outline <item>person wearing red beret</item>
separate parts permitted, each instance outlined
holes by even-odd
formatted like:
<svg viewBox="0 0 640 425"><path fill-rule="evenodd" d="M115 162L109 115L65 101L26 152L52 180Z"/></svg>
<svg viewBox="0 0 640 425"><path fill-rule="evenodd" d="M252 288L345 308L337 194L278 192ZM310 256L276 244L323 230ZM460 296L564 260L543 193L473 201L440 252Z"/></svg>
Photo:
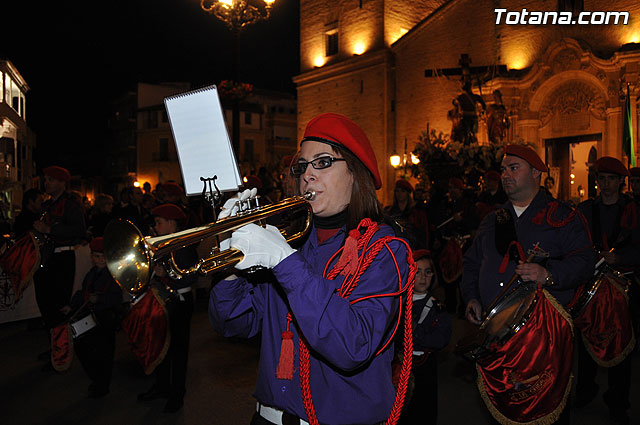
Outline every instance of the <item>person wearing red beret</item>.
<svg viewBox="0 0 640 425"><path fill-rule="evenodd" d="M636 203L640 203L640 167L634 167L629 169L629 187L631 190L631 195L636 202Z"/></svg>
<svg viewBox="0 0 640 425"><path fill-rule="evenodd" d="M476 203L477 210L482 212L478 218L480 220L489 212L497 208L508 201L506 194L502 188L501 181L501 177L500 173L494 170L489 170L483 174L484 189L478 196ZM486 205L486 208L484 205L479 207L477 203L482 203Z"/></svg>
<svg viewBox="0 0 640 425"><path fill-rule="evenodd" d="M74 339L74 350L85 372L91 380L88 390L88 397L93 398L99 398L108 394L111 380L115 350L115 338L119 319L123 304L123 295L121 289L107 269L102 236L91 239L90 245L93 267L88 271L83 280L81 289L74 294L68 307L62 310L68 314L73 313L70 317L71 322L79 320L88 315L95 317L96 326Z"/></svg>
<svg viewBox="0 0 640 425"><path fill-rule="evenodd" d="M251 424L313 423L330 424L379 424L391 417L397 420L402 410L402 396L410 371L408 361L402 364L403 375L396 393L392 380L394 325L410 327L410 317L405 323L399 318L401 294L407 288L412 253L406 241L395 236L392 227L383 224L383 210L375 193L382 185L375 155L367 136L356 123L337 113L324 113L307 123L297 159L289 168L297 184L297 192L313 194L309 202L313 212L311 229L300 245L290 246L276 227L248 224L235 231L224 245L242 251L244 258L234 268L244 270L259 266L271 270L262 279L250 281L243 275L232 274L212 287L209 308L210 321L216 330L226 337L251 337L261 334L261 349L257 383L254 395L258 402ZM409 344L403 358L412 359ZM403 303L411 302L410 297L402 297Z"/></svg>
<svg viewBox="0 0 640 425"><path fill-rule="evenodd" d="M567 307L573 298L577 286L592 275L595 258L588 231L579 213L568 204L560 202L546 194L540 187L541 174L547 170L547 166L533 149L518 145L506 145L501 165L502 185L509 201L500 208L486 215L479 226L472 244L464 254L461 294L466 307L465 316L472 324L479 325L485 320L491 320L489 313L495 308L500 312L507 308L501 303L507 294L533 293L540 309L545 309L543 317L538 317L545 325L541 328L525 327L517 334L502 340L500 344L486 347L495 361L492 366L480 359L477 364L481 383L478 387L491 414L499 423L540 421L568 424L570 420L569 394L574 346L572 322L560 305ZM529 398L519 398L517 403L511 402L522 389L517 379L509 380L499 387L491 384L497 376L505 376L508 370L520 370L528 376L539 376L550 369L557 371L545 383L552 391ZM530 355L534 345L536 349L535 355ZM527 337L527 344L518 339Z"/></svg>
<svg viewBox="0 0 640 425"><path fill-rule="evenodd" d="M438 275L434 261L429 250L425 249L418 249L413 252L413 257L416 262L417 268L414 287L412 317L413 341L413 362L412 371L414 378L414 385L411 399L400 419L400 425L426 424L433 425L437 424L438 408L438 352L449 344L452 332L452 315L445 311L445 307L433 295L438 286ZM400 353L403 346L402 332L396 339L396 351Z"/></svg>
<svg viewBox="0 0 640 425"><path fill-rule="evenodd" d="M33 228L45 243L40 247L41 266L34 275L34 283L36 294L36 300L42 316L47 331L62 323L64 316L59 309L67 305L72 295L75 271L75 247L86 237L86 226L83 205L67 192L67 184L71 178L69 171L62 167L56 166L44 167L44 191L51 197L43 205L44 212L40 219L33 223Z"/></svg>
<svg viewBox="0 0 640 425"><path fill-rule="evenodd" d="M183 407L186 390L186 382L190 334L190 324L194 306L194 300L192 286L197 281L194 275L186 275L180 279L172 278L165 269L164 265L155 262L154 271L150 284L171 289L173 293L168 310L169 317L170 345L164 358L155 370L155 382L146 392L138 394L138 401L143 402L158 399L167 399L164 409L164 413L174 413ZM155 224L154 228L157 236L163 236L175 233L183 229L187 216L179 206L169 203L153 207L152 213ZM199 259L196 245L190 245L172 253L173 258L177 266L182 269L192 267Z"/></svg>
<svg viewBox="0 0 640 425"><path fill-rule="evenodd" d="M640 217L636 203L623 194L622 190L629 172L622 162L615 157L603 156L595 162L596 178L599 194L595 199L589 199L579 204L578 208L583 214L589 225L595 249L609 266L626 272L638 268L640 264ZM608 388L603 395L613 423L629 423L627 411L630 406L630 397L631 356L627 355L624 359L613 366L607 368L608 376ZM582 407L590 403L597 394L599 389L595 381L598 365L589 353L583 338L578 337L579 346L578 355L579 363L577 381L575 407ZM607 321L609 327L624 328L628 329L632 326L627 305L616 305L614 299L606 303L609 307ZM595 326L598 318L590 318ZM587 284L591 281L587 279L583 282ZM578 327L581 333L586 332Z"/></svg>
<svg viewBox="0 0 640 425"><path fill-rule="evenodd" d="M426 210L415 207L415 203L412 194L414 190L413 186L405 179L398 179L395 184L393 202L392 204L384 208L384 213L386 217L386 222L394 227L397 235L406 238L413 249L425 248L429 248L429 222Z"/></svg>

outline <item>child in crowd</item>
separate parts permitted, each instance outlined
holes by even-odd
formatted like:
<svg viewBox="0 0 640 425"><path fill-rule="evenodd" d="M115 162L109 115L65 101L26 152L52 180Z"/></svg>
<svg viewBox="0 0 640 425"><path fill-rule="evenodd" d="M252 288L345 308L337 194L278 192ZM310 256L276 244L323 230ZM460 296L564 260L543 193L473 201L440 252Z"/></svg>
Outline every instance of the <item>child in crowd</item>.
<svg viewBox="0 0 640 425"><path fill-rule="evenodd" d="M118 327L119 312L123 304L123 298L121 289L107 269L103 246L103 237L92 238L90 243L91 255L93 266L88 272L83 281L82 288L74 294L69 305L63 308L62 312L66 314L74 311L71 322L93 313L97 325L78 336L74 339L74 348L83 368L91 380L88 392L89 398L98 398L108 394L112 372L115 348L115 334Z"/></svg>
<svg viewBox="0 0 640 425"><path fill-rule="evenodd" d="M413 365L412 369L415 385L405 410L400 419L400 424L437 424L437 351L442 349L448 345L451 337L452 325L452 317L431 294L432 290L437 286L437 275L434 262L429 251L424 249L414 251L413 256L418 268L416 273L413 297Z"/></svg>

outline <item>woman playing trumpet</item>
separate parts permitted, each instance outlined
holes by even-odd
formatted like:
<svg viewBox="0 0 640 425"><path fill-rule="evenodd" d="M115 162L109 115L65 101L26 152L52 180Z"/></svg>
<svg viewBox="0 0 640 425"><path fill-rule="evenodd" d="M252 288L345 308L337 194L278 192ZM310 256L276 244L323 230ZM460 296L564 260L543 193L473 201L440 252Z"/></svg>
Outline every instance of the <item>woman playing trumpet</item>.
<svg viewBox="0 0 640 425"><path fill-rule="evenodd" d="M392 338L400 322L400 305L415 271L408 245L393 236L392 228L382 225L382 209L374 192L382 186L376 159L366 134L354 123L340 114L321 114L308 123L297 160L290 167L300 193L316 192L310 203L314 213L312 231L298 250L290 247L275 227L249 224L233 232L229 242L230 246L243 252L245 258L235 267L242 270L256 266L272 269L271 279L254 286L243 277L232 275L214 285L211 293L209 313L213 327L226 337L262 335L260 362L255 396L259 402L251 424L313 423L332 424L378 424L399 413L391 373L393 354Z"/></svg>

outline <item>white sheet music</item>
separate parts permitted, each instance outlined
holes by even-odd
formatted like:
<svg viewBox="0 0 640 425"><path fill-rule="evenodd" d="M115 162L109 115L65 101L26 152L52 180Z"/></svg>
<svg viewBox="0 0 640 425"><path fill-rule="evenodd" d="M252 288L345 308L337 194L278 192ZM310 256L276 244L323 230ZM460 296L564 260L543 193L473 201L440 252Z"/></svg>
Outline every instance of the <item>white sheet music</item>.
<svg viewBox="0 0 640 425"><path fill-rule="evenodd" d="M216 184L221 191L237 191L242 183L238 167L224 120L223 112L218 95L217 88L214 84L208 87L165 98L164 100L175 141L187 196L201 194L204 186L199 177L210 178L217 175Z"/></svg>

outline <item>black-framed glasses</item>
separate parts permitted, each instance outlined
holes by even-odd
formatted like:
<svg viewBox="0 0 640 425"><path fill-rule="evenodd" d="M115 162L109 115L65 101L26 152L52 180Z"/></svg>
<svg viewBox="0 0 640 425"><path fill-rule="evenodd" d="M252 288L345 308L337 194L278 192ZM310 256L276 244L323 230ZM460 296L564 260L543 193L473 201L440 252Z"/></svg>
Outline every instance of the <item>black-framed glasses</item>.
<svg viewBox="0 0 640 425"><path fill-rule="evenodd" d="M311 164L314 169L324 169L330 167L334 162L339 161L346 161L342 158L335 158L328 156L323 156L308 162L299 162L294 164L290 166L291 171L294 176L299 176L303 174L306 170L308 165Z"/></svg>

